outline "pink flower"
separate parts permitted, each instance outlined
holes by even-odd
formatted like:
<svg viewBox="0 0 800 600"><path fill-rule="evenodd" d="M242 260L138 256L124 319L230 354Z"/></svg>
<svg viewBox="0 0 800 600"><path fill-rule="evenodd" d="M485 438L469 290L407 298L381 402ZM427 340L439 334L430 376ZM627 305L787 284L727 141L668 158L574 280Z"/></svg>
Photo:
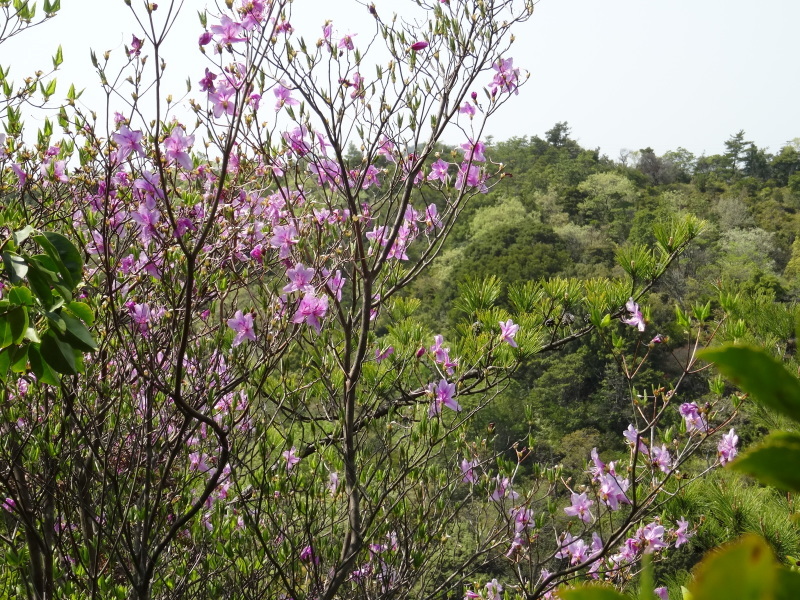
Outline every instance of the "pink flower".
<svg viewBox="0 0 800 600"><path fill-rule="evenodd" d="M578 517L585 523L590 523L593 517L590 511L590 507L594 502L587 498L587 493L578 494L573 492L571 495L571 506L564 508L564 512L569 516Z"/></svg>
<svg viewBox="0 0 800 600"><path fill-rule="evenodd" d="M465 102L460 108L459 111L460 114L467 114L472 119L476 113L476 108L473 103Z"/></svg>
<svg viewBox="0 0 800 600"><path fill-rule="evenodd" d="M113 141L117 144L116 159L120 162L124 161L130 154L135 153L142 157L145 154L141 144L143 136L142 131L131 131L126 125L122 125L117 133L112 134Z"/></svg>
<svg viewBox="0 0 800 600"><path fill-rule="evenodd" d="M320 319L324 318L328 308L328 296L316 297L312 292L307 292L302 299L296 312L292 319L292 323L305 323L313 328L318 335L321 330L321 324Z"/></svg>
<svg viewBox="0 0 800 600"><path fill-rule="evenodd" d="M220 118L223 114L234 115L236 107L236 100L235 98L236 90L223 82L216 90L210 93L208 97L209 101L212 105L215 118Z"/></svg>
<svg viewBox="0 0 800 600"><path fill-rule="evenodd" d="M626 304L626 310L630 313L630 317L621 319L623 323L633 326L636 326L641 333L645 330L645 321L643 315L639 309L639 305L635 303L632 296Z"/></svg>
<svg viewBox="0 0 800 600"><path fill-rule="evenodd" d="M420 51L428 47L429 43L426 41L418 41L411 45L410 48L411 51Z"/></svg>
<svg viewBox="0 0 800 600"><path fill-rule="evenodd" d="M654 446L652 450L652 464L660 469L663 473L668 473L671 468L671 456L666 446L662 443L661 447Z"/></svg>
<svg viewBox="0 0 800 600"><path fill-rule="evenodd" d="M446 406L451 409L457 412L461 411L461 407L454 397L456 393L456 387L454 383L449 383L443 378L438 384L430 383L427 390L433 396L433 400L429 409L429 416L432 417L441 413L442 406Z"/></svg>
<svg viewBox="0 0 800 600"><path fill-rule="evenodd" d="M212 36L211 32L205 30L198 40L199 47L200 46L204 46L211 42L212 38Z"/></svg>
<svg viewBox="0 0 800 600"><path fill-rule="evenodd" d="M215 90L214 80L217 78L217 75L213 73L207 68L205 68L205 76L199 81L200 85L200 91L205 91L214 92Z"/></svg>
<svg viewBox="0 0 800 600"><path fill-rule="evenodd" d="M514 323L510 318L505 322L500 321L501 335L502 340L511 346L516 348L518 345L514 339L519 329L519 325Z"/></svg>
<svg viewBox="0 0 800 600"><path fill-rule="evenodd" d="M511 480L507 477L502 477L498 474L494 479L496 483L495 489L489 498L496 502L506 498L513 500L518 499L519 494L511 489Z"/></svg>
<svg viewBox="0 0 800 600"><path fill-rule="evenodd" d="M195 452L189 454L189 458L190 462L189 467L190 471L207 472L213 469L206 463L207 455Z"/></svg>
<svg viewBox="0 0 800 600"><path fill-rule="evenodd" d="M133 35L132 38L131 46L128 50L128 54L130 57L139 56L140 54L144 39L140 39Z"/></svg>
<svg viewBox="0 0 800 600"><path fill-rule="evenodd" d="M354 44L352 39L356 34L345 34L341 39L338 44L339 49L354 50Z"/></svg>
<svg viewBox="0 0 800 600"><path fill-rule="evenodd" d="M478 478L475 469L479 464L479 461L477 459L470 461L465 460L467 459L462 459L460 466L461 471L462 475L462 482L467 483L473 484L477 482Z"/></svg>
<svg viewBox="0 0 800 600"><path fill-rule="evenodd" d="M291 449L283 452L282 455L287 464L286 465L287 472L291 472L296 464L298 464L302 459L296 455L297 448L293 445Z"/></svg>
<svg viewBox="0 0 800 600"><path fill-rule="evenodd" d="M676 540L674 544L676 549L682 545L688 542L688 537L687 533L688 523L682 516L681 519L677 520L678 527L675 531L676 536Z"/></svg>
<svg viewBox="0 0 800 600"><path fill-rule="evenodd" d="M506 92L518 94L518 85L519 69L513 69L513 59L504 59L500 58L492 67L496 72L492 82L489 87L493 96L500 92Z"/></svg>
<svg viewBox="0 0 800 600"><path fill-rule="evenodd" d="M485 150L485 145L481 142L474 142L470 139L467 143L461 144L460 148L464 150L465 154L464 159L465 163L469 161L476 162L485 162L486 159L483 153Z"/></svg>
<svg viewBox="0 0 800 600"><path fill-rule="evenodd" d="M375 358L376 362L380 363L394 353L394 347L389 345L386 349L382 350L379 348L375 348Z"/></svg>
<svg viewBox="0 0 800 600"><path fill-rule="evenodd" d="M212 33L218 36L217 42L222 45L226 45L244 41L247 39L241 36L243 29L241 24L230 19L230 17L223 15L220 20L220 25L212 25L210 28Z"/></svg>
<svg viewBox="0 0 800 600"><path fill-rule="evenodd" d="M631 424L629 424L628 429L622 434L630 444L632 446L637 445L637 439L638 441L638 451L642 454L649 455L649 451L647 447L642 440L636 428Z"/></svg>
<svg viewBox="0 0 800 600"><path fill-rule="evenodd" d="M438 210L435 204L431 203L426 209L425 214L426 232L430 233L436 230L441 230L443 227L442 221L438 215Z"/></svg>
<svg viewBox="0 0 800 600"><path fill-rule="evenodd" d="M299 101L291 97L291 90L284 86L283 82L280 82L273 90L276 100L275 110L278 111L285 105L290 106L294 106L299 105Z"/></svg>
<svg viewBox="0 0 800 600"><path fill-rule="evenodd" d="M448 171L450 164L440 159L439 159L431 165L431 170L427 177L427 181L432 181L439 180L445 183L449 180Z"/></svg>
<svg viewBox="0 0 800 600"><path fill-rule="evenodd" d="M276 226L273 230L273 235L270 241L270 246L274 248L279 248L279 259L287 259L291 251L292 246L299 242L298 232L293 224L282 226Z"/></svg>
<svg viewBox="0 0 800 600"><path fill-rule="evenodd" d="M706 432L708 428L708 425L704 417L700 414L698 406L693 402L691 403L683 403L679 408L679 413L683 416L686 426L687 433L690 433L695 430L702 432Z"/></svg>
<svg viewBox="0 0 800 600"><path fill-rule="evenodd" d="M667 588L662 586L654 589L654 593L659 599L660 600L668 600L668 590Z"/></svg>
<svg viewBox="0 0 800 600"><path fill-rule="evenodd" d="M187 170L191 170L193 166L191 156L185 151L193 146L195 138L194 135L186 136L183 126L175 126L169 136L164 140L165 156L169 164L174 161Z"/></svg>
<svg viewBox="0 0 800 600"><path fill-rule="evenodd" d="M13 163L11 166L12 171L17 175L18 181L18 187L21 188L23 187L28 177L26 172L22 169L21 165L17 163Z"/></svg>
<svg viewBox="0 0 800 600"><path fill-rule="evenodd" d="M236 332L236 334L232 343L232 347L236 347L244 341L249 340L255 342L257 338L254 331L254 321L252 313L244 314L241 310L237 310L233 318L227 321L228 326Z"/></svg>
<svg viewBox="0 0 800 600"><path fill-rule="evenodd" d="M315 270L310 268L306 269L302 263L297 263L294 267L287 270L287 276L291 283L287 285L281 290L286 293L290 293L296 291L302 291L310 284L316 272Z"/></svg>
<svg viewBox="0 0 800 600"><path fill-rule="evenodd" d="M738 441L738 437L735 433L732 427L729 432L723 436L718 445L718 455L720 459L720 463L724 465L731 461L738 453L737 447Z"/></svg>
<svg viewBox="0 0 800 600"><path fill-rule="evenodd" d="M314 554L312 546L308 545L301 550L299 557L301 561L306 562L312 562L319 565L320 559Z"/></svg>
<svg viewBox="0 0 800 600"><path fill-rule="evenodd" d="M456 178L455 184L455 188L459 190L463 189L465 185L477 188L482 193L488 193L488 188L485 184L486 176L478 165L473 164L468 166L468 162L463 162L459 167L459 171Z"/></svg>

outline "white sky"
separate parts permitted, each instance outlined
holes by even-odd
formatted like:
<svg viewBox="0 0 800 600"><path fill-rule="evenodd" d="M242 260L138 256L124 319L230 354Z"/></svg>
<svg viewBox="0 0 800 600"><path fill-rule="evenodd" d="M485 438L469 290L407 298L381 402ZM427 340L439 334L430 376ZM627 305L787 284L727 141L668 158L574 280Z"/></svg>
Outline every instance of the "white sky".
<svg viewBox="0 0 800 600"><path fill-rule="evenodd" d="M517 66L530 70L531 78L522 91L489 125L489 132L498 140L521 135L541 135L557 121L569 121L575 139L616 159L621 148L636 150L650 145L658 154L682 146L697 154L722 152L725 139L742 128L748 139L775 152L787 141L800 136L800 54L799 50L800 0L539 0L532 19L518 29L511 53ZM58 96L65 94L68 81L91 90L97 81L88 58L90 46L99 54L110 49L119 60L137 27L122 0L62 0L63 9L55 19L1 46L0 64L13 65L12 80L38 68L47 68L60 40L64 48L65 63L59 76ZM195 11L205 6L205 0L185 0L184 12L172 40L175 46L167 49L168 73L176 75L175 92L181 94L186 77L191 75L195 88L204 68L203 58L195 50L201 28ZM330 17L341 31L358 31L360 23L370 22L364 8L346 0L295 0L293 22L297 28L310 27L310 39L318 37L322 21ZM407 1L375 0L381 14L403 11ZM90 103L100 102L89 90L83 99ZM159 0L164 8L170 0Z"/></svg>

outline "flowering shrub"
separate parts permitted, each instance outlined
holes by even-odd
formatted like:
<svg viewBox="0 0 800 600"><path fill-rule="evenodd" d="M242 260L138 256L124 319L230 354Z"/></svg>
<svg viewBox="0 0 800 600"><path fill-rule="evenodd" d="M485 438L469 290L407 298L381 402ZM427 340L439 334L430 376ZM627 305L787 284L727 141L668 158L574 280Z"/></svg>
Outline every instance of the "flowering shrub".
<svg viewBox="0 0 800 600"><path fill-rule="evenodd" d="M417 2L424 28L369 7L373 31L350 32L345 23L321 22L316 44L293 30L290 0L250 0L202 14L198 40L205 62L189 79L199 86L188 102L195 125L168 118L172 100L160 97L166 58L162 46L179 6L148 4L131 10L151 27L134 33L117 77L110 54L92 61L108 94L133 86L106 126L76 106L74 87L57 113L64 137L56 142L48 120L35 145L26 147L20 114L9 109L0 162L4 245L3 386L0 482L6 562L0 584L34 598L77 597L403 597L448 591L493 558L514 564L517 581L481 583L466 595L494 598L516 593L538 598L579 575L624 583L642 555L685 544L693 524L663 522L656 516L663 499L691 478L680 470L733 416L724 403L675 407L682 379L698 370L692 351L676 384L633 399L629 458L604 463L594 451L585 483L562 480L558 466L533 464L529 478L518 477L528 452L518 447L516 465L493 455L482 440L467 440L466 425L527 358L593 332L606 342L630 385L661 336L644 343L647 318L636 302L701 230L702 222L686 216L657 231L658 249L626 248L619 255L627 280L530 282L508 289L509 307L498 307L499 285L495 279L466 285L457 306L467 323L456 336L428 330L413 317L420 302L401 293L437 255L465 204L506 176L480 140L487 120L525 84L523 73L507 55L512 27L530 16L533 3L508 0ZM699 348L715 337L707 314L680 315ZM736 434L730 432L707 467L733 458ZM446 131L460 132L465 142L448 154L440 144ZM574 330L562 326L575 311L585 320ZM153 89L152 118L143 100ZM468 539L466 557L455 550Z"/></svg>

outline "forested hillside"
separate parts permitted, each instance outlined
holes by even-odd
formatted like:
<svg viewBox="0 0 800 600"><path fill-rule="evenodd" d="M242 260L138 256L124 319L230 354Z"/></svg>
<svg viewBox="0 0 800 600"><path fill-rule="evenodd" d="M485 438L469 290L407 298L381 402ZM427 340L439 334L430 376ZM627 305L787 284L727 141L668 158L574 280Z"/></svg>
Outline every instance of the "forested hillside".
<svg viewBox="0 0 800 600"><path fill-rule="evenodd" d="M630 385L607 340L593 334L527 360L509 384L475 422L474 434L487 436L513 460L514 448L532 443L532 460L561 463L565 476L580 476L592 447L626 451L622 433L630 420L632 393L648 394L679 376L692 341L675 313L701 306L718 315L726 314L724 324L715 332L719 341L749 342L763 347L796 369L797 295L800 289L800 142L794 139L773 155L749 141L741 130L725 141L725 154L697 157L682 147L658 157L650 147L612 159L575 141L567 123L558 123L543 135L487 143L486 156L503 166L505 176L485 195L477 196L463 212L440 256L408 293L423 300L420 312L432 324L448 323L453 329L462 315L453 305L468 283L495 277L504 291L510 284L556 278L587 280L600 277L625 278L624 257L631 247L654 245L654 227L687 212L708 222L704 231L640 301L647 309L646 344L650 339L648 360ZM659 571L685 582L688 569L703 552L748 530L766 535L781 557L800 552L800 538L791 523L792 508L780 496L726 475L695 482L667 511L703 521L692 552L675 554ZM769 413L744 405L735 422L743 445L749 445L782 422ZM701 404L713 397L714 383L707 371L685 380L680 394ZM588 313L554 314L547 323L556 338L578 332L589 320ZM509 303L502 291L500 303Z"/></svg>

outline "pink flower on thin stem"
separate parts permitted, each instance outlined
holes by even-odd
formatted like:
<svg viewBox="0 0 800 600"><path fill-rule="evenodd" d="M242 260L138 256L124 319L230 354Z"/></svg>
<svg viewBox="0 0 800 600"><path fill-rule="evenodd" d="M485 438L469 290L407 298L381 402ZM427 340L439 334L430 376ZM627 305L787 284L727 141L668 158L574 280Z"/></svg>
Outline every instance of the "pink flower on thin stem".
<svg viewBox="0 0 800 600"><path fill-rule="evenodd" d="M168 163L176 162L182 167L187 170L191 170L193 166L191 157L186 151L194 144L195 136L193 135L185 136L185 129L181 126L175 126L168 137L164 141L165 154L164 155Z"/></svg>
<svg viewBox="0 0 800 600"><path fill-rule="evenodd" d="M732 427L729 432L723 436L718 445L718 455L720 459L720 463L724 465L731 461L738 453L737 447L738 441L738 437Z"/></svg>
<svg viewBox="0 0 800 600"><path fill-rule="evenodd" d="M308 291L303 297L295 314L292 319L292 323L305 323L313 328L318 335L320 333L322 325L320 319L324 318L328 308L328 296L317 297L312 293Z"/></svg>
<svg viewBox="0 0 800 600"><path fill-rule="evenodd" d="M413 51L420 51L428 47L429 43L428 42L423 40L424 41L420 41L416 42L410 46L410 50Z"/></svg>
<svg viewBox="0 0 800 600"><path fill-rule="evenodd" d="M590 511L590 508L594 502L587 498L587 493L578 494L573 492L571 496L571 506L564 508L564 512L569 516L577 517L586 523L590 523L593 517Z"/></svg>
<svg viewBox="0 0 800 600"><path fill-rule="evenodd" d="M297 463L298 464L302 459L296 454L297 450L295 446L292 446L290 450L285 451L281 454L286 462L286 466L287 472L291 472Z"/></svg>
<svg viewBox="0 0 800 600"><path fill-rule="evenodd" d="M340 49L353 50L354 48L353 37L358 34L346 34L339 40L338 46Z"/></svg>
<svg viewBox="0 0 800 600"><path fill-rule="evenodd" d="M470 461L465 460L467 459L462 459L460 466L461 471L462 475L462 482L467 483L474 484L478 481L478 477L474 469L479 465L479 461L477 459Z"/></svg>
<svg viewBox="0 0 800 600"><path fill-rule="evenodd" d="M623 323L633 326L636 326L641 333L645 330L645 321L638 304L634 302L633 298L631 297L626 304L626 310L630 313L629 317L621 319Z"/></svg>
<svg viewBox="0 0 800 600"><path fill-rule="evenodd" d="M506 322L500 321L501 335L502 341L507 343L511 346L516 348L518 345L514 339L520 327L518 324L514 324L512 320L508 319Z"/></svg>
<svg viewBox="0 0 800 600"><path fill-rule="evenodd" d="M232 343L232 347L236 347L245 340L256 341L256 336L254 330L254 321L252 313L244 314L241 310L237 310L233 318L227 321L228 326L237 333Z"/></svg>
<svg viewBox="0 0 800 600"><path fill-rule="evenodd" d="M449 181L448 171L450 164L440 158L431 165L431 169L427 177L427 181L434 181L439 180L445 183Z"/></svg>
<svg viewBox="0 0 800 600"><path fill-rule="evenodd" d="M429 416L432 417L441 413L442 407L445 406L457 412L461 411L461 407L454 397L456 393L456 387L454 383L449 383L443 378L438 384L430 383L428 387L428 392L433 396L433 400L429 409Z"/></svg>

